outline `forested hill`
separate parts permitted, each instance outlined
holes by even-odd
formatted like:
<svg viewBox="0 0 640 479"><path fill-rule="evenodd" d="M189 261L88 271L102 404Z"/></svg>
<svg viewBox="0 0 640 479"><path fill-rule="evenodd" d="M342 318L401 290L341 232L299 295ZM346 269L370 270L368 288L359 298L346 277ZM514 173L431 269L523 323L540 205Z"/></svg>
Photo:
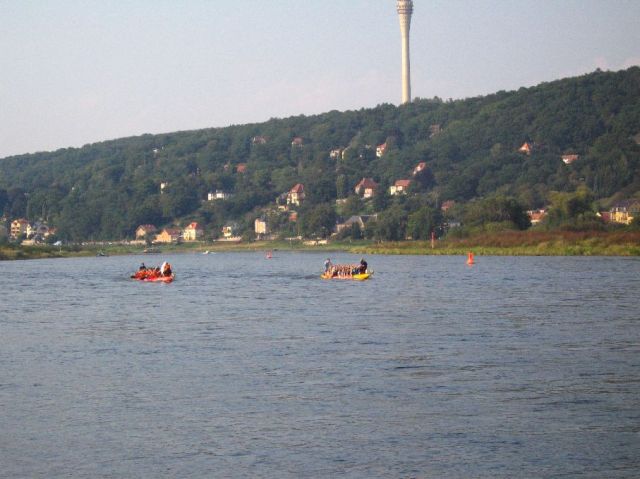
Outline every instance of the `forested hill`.
<svg viewBox="0 0 640 479"><path fill-rule="evenodd" d="M58 228L59 235L68 239L118 239L132 236L137 225L151 223L158 227L198 220L209 231L217 231L225 223L234 220L247 229L277 198L298 183L304 184L306 199L298 214L303 226L322 213L334 222L336 200L353 195L354 186L364 177L372 177L384 192L398 179L410 178L415 165L425 161L428 173L412 184L413 195L398 201L383 195L369 202L349 200L350 212L380 212L401 208L406 215L428 206L435 209L447 199L461 203L498 194L513 198L528 209L544 207L553 191L570 192L584 184L603 205L640 195L640 67L618 72L600 72L465 100L418 99L404 106L381 105L374 108L270 120L263 123L127 138L50 152L9 157L0 160L0 210L8 218L44 219ZM229 199L208 203L207 194L218 190L234 195ZM579 159L568 165L561 160L563 154L577 154ZM387 143L383 156L377 157L375 147ZM532 148L529 154L517 151L527 141ZM283 221L277 228L294 230Z"/></svg>

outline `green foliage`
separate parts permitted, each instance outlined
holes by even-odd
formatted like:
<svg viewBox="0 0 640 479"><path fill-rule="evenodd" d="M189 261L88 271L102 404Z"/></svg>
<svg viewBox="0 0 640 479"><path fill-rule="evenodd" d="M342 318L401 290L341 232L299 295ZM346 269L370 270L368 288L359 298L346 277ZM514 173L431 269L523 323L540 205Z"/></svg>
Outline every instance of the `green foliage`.
<svg viewBox="0 0 640 479"><path fill-rule="evenodd" d="M44 219L58 228L61 239L69 240L130 238L138 224L151 223L161 227L198 217L210 231L217 231L225 221L247 222L247 217L268 206L297 183L303 183L307 196L300 220L304 234L327 235L334 214L333 204L337 198L349 198L360 178L371 177L380 183L379 195L360 204L350 198L340 213L381 213L377 222L363 233L383 239L425 236L431 223L439 220L426 209L449 199L471 204L462 219L474 227L527 227L520 210L554 204L548 224L578 227L593 224L592 209L560 195L577 195L583 186L590 188L592 199L610 203L615 199L632 197L640 190L640 67L618 72L600 72L481 97L445 102L438 98L420 99L399 108L385 103L374 108L270 120L264 123L127 138L46 153L15 156L0 160L0 212L10 218ZM413 178L409 196L430 196L434 204L421 200L389 198L387 189L396 179ZM490 202L502 199L494 216L474 210L484 199ZM212 203L205 201L207 193L217 190L233 193L233 199ZM560 160L562 153L578 153L581 159L567 166ZM516 151L525 140L535 146L529 156ZM423 160L428 169L412 178L413 168ZM382 158L376 158L376 146L386 142L388 148ZM303 137L302 146L291 146L293 137ZM297 233L295 226L283 221L281 227ZM338 148L344 153L330 159L329 152ZM247 166L243 174L236 169L241 162ZM161 195L160 183L170 184Z"/></svg>
<svg viewBox="0 0 640 479"><path fill-rule="evenodd" d="M327 203L304 208L302 211L299 219L300 223L301 231L306 237L319 237L324 238L328 237L331 233L335 224L336 216L333 206Z"/></svg>
<svg viewBox="0 0 640 479"><path fill-rule="evenodd" d="M592 192L584 186L571 193L555 192L551 193L551 202L545 224L551 227L562 227L568 229L573 229L596 228L601 227L601 221L597 218L594 206L594 198Z"/></svg>
<svg viewBox="0 0 640 479"><path fill-rule="evenodd" d="M368 229L375 225L374 237L379 240L394 241L405 239L407 226L407 215L405 210L398 204L394 204L390 208L379 214L376 224L374 225L369 225Z"/></svg>
<svg viewBox="0 0 640 479"><path fill-rule="evenodd" d="M531 226L530 220L525 209L518 201L513 198L498 195L471 202L466 207L464 215L464 224L470 227L492 224L494 230L499 224L508 229L515 228L523 230Z"/></svg>
<svg viewBox="0 0 640 479"><path fill-rule="evenodd" d="M413 239L417 240L419 239L426 240L431 238L431 234L434 233L438 238L441 234L442 216L439 210L426 206L424 206L408 215L407 228L407 235Z"/></svg>
<svg viewBox="0 0 640 479"><path fill-rule="evenodd" d="M362 200L359 196L354 194L348 197L345 202L341 205L340 212L341 215L347 218L351 216L357 215L361 214L364 209L364 204Z"/></svg>

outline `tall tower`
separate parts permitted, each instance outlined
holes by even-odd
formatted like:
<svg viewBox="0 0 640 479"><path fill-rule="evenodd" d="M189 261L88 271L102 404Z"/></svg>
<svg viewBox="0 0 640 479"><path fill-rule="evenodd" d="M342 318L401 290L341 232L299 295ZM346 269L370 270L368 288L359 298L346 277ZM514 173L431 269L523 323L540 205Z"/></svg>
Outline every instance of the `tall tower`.
<svg viewBox="0 0 640 479"><path fill-rule="evenodd" d="M402 104L407 103L411 101L410 68L410 44L409 39L411 18L413 11L413 0L397 0L397 11L399 16L402 45Z"/></svg>

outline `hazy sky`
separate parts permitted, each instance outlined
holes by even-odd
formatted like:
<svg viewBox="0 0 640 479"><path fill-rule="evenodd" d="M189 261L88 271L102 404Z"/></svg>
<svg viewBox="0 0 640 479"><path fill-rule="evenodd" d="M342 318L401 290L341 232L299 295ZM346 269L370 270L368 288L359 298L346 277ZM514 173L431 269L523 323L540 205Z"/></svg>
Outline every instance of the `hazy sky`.
<svg viewBox="0 0 640 479"><path fill-rule="evenodd" d="M0 156L54 149L127 136L260 122L276 117L348 110L400 102L400 32L394 0L18 0L0 0ZM462 98L527 86L601 69L617 70L640 64L640 0L415 0L411 31L412 97Z"/></svg>

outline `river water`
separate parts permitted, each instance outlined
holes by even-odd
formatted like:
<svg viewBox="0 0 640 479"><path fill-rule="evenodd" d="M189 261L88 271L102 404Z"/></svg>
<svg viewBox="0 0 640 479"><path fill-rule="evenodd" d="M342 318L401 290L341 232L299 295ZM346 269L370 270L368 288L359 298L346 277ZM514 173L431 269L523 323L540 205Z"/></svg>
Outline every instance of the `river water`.
<svg viewBox="0 0 640 479"><path fill-rule="evenodd" d="M317 277L325 257L319 254L275 252L271 260L262 253L233 253L111 257L1 262L0 272L0 478L192 478L231 477L317 478L504 477L640 477L640 259L631 258L477 257L475 266L466 266L464 257L367 256L375 275L367 282L323 281ZM148 264L169 260L178 276L172 284L140 283L128 278L143 259ZM360 257L333 253L334 262L356 262Z"/></svg>

